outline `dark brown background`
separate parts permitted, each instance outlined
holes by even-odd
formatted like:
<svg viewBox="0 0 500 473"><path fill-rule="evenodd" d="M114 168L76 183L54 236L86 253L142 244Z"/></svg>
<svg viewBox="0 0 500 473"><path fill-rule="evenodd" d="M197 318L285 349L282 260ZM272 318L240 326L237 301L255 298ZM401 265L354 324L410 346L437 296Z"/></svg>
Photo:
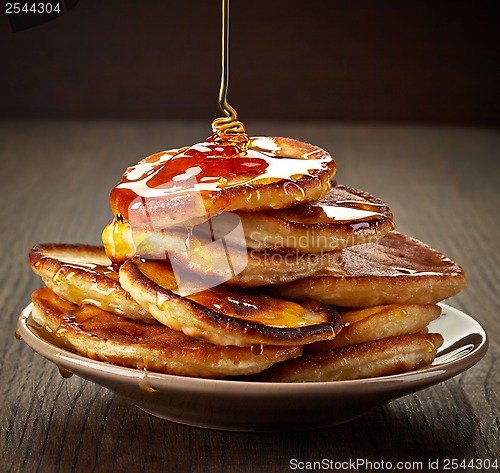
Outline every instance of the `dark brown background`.
<svg viewBox="0 0 500 473"><path fill-rule="evenodd" d="M500 401L500 324L499 309L500 253L498 249L500 160L490 161L500 155L500 134L490 128L374 125L289 122L253 123L252 128L257 134L279 133L319 144L337 155L339 182L365 189L389 203L394 213L398 229L424 241L462 264L468 276L469 287L446 303L468 313L483 325L490 337L490 348L484 359L468 371L445 382L382 406L376 406L364 417L347 424L311 432L265 434L218 432L179 425L149 416L106 389L76 376L63 380L56 367L14 337L15 324L32 291L43 284L30 270L26 257L30 247L40 242L99 243L101 230L113 215L108 205L109 191L127 164L166 144L175 145L195 142L205 135L206 121L127 120L0 120L0 223L0 399L0 472L20 473L290 473L289 460L313 461L325 458L340 461L364 459L374 462L395 462L439 460L442 470L445 458L463 460L500 459L498 436ZM455 471L479 473L482 469L461 468ZM362 467L349 470L365 473L376 469Z"/></svg>
<svg viewBox="0 0 500 473"><path fill-rule="evenodd" d="M233 0L231 7L231 75L230 102L238 109L241 119L321 119L349 121L386 121L486 125L500 125L498 45L500 41L498 9L494 1L453 1L449 0L408 2L384 0L331 1L323 0ZM211 119L218 114L217 99L220 68L220 1L124 0L80 0L77 6L64 16L35 28L13 33L5 15L0 15L0 117L81 117Z"/></svg>

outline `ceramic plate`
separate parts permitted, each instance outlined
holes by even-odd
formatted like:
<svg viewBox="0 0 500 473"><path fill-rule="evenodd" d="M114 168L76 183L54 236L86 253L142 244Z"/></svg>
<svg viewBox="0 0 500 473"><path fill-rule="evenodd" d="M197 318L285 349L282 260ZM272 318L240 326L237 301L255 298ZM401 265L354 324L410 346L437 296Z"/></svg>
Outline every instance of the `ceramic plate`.
<svg viewBox="0 0 500 473"><path fill-rule="evenodd" d="M441 303L443 312L440 318L430 324L429 331L441 333L445 341L431 367L403 374L358 380L311 383L268 383L203 379L161 374L132 369L97 361L75 354L52 343L46 332L30 319L31 305L24 310L18 321L18 333L27 344L38 353L56 364L63 375L75 374L112 390L128 399L145 412L164 419L193 426L234 431L278 431L320 428L345 422L360 416L372 407L448 379L468 369L483 357L487 349L487 336L482 327L471 316Z"/></svg>

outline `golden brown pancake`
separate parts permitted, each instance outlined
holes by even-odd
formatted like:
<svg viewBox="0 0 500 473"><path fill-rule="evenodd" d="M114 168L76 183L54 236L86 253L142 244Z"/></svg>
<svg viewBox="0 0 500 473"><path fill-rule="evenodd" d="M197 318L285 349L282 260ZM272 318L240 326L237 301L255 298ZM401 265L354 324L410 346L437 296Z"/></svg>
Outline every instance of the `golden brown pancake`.
<svg viewBox="0 0 500 473"><path fill-rule="evenodd" d="M323 268L328 266L332 259L338 257L333 252L312 254L268 252L249 251L247 265L244 270L227 280L227 284L235 286L246 287L254 287L272 284L283 284L314 275Z"/></svg>
<svg viewBox="0 0 500 473"><path fill-rule="evenodd" d="M171 267L167 263L156 261L145 261L135 258L124 263L120 269L120 282L138 303L163 324L190 336L203 338L215 344L245 346L257 344L288 345L300 345L334 338L340 327L339 317L334 309L312 301L306 301L300 304L276 298L251 290L245 290L223 285L206 289L208 281L187 279L178 283Z"/></svg>
<svg viewBox="0 0 500 473"><path fill-rule="evenodd" d="M417 333L426 333L428 324L440 316L441 308L435 305L400 304L402 305L385 305L362 309L339 309L343 328L334 340L314 343L306 347L306 351L323 351L344 346L351 345L393 336Z"/></svg>
<svg viewBox="0 0 500 473"><path fill-rule="evenodd" d="M313 275L318 271L327 266L336 255L330 253L310 254L249 251L245 249L205 241L192 237L190 247L185 252L169 253L169 261L179 267L200 277L205 277L235 286L244 287L255 287L272 284L282 284Z"/></svg>
<svg viewBox="0 0 500 473"><path fill-rule="evenodd" d="M116 264L134 256L149 258L157 258L170 248L177 249L182 247L172 239L176 236L183 238L183 242L190 242L194 239L214 241L218 239L233 248L248 247L253 255L257 251L272 255L276 253L299 253L303 254L329 252L365 242L374 242L386 235L394 227L391 211L384 202L365 192L338 185L332 188L322 200L275 211L223 213L213 216L210 221L188 229L177 227L171 229L153 230L142 228L132 228L127 221L115 222L103 231L103 241L107 253ZM238 224L242 226L240 231L233 231ZM268 283L282 283L286 281L276 280Z"/></svg>
<svg viewBox="0 0 500 473"><path fill-rule="evenodd" d="M314 299L326 304L348 307L368 307L387 304L433 304L456 294L466 286L466 277L461 267L430 246L401 233L393 231L377 242L358 245L342 250L335 262L328 267L321 270L312 277L306 278L283 285L268 287L271 293L280 297L298 300Z"/></svg>
<svg viewBox="0 0 500 473"><path fill-rule="evenodd" d="M130 256L134 255L148 259L164 260L186 272L190 272L199 277L206 277L221 284L226 282L231 285L243 287L254 287L272 284L282 284L313 275L321 269L329 265L330 261L338 256L331 252L310 254L293 252L289 253L251 250L231 245L220 239L213 241L204 233L200 234L194 230L184 230L178 229L174 231L150 232L136 232L130 238L130 250L126 252ZM106 246L113 245L113 241L105 241Z"/></svg>
<svg viewBox="0 0 500 473"><path fill-rule="evenodd" d="M429 366L435 358L437 350L443 343L443 337L439 334L432 333L428 334L416 334L396 336L339 348L324 352L306 354L299 358L281 363L274 366L254 378L259 381L286 382L318 382L348 380L392 375L402 373Z"/></svg>
<svg viewBox="0 0 500 473"><path fill-rule="evenodd" d="M118 281L118 272L112 266L102 247L80 244L73 245L65 244L43 244L35 247L31 250L29 256L30 264L34 272L41 277L46 286L64 299L77 305L86 304L91 304L130 319L148 323L158 323L151 315L133 300L129 293L124 290Z"/></svg>
<svg viewBox="0 0 500 473"><path fill-rule="evenodd" d="M363 191L339 185L333 187L324 198L318 201L294 206L286 209L263 212L237 212L242 222L245 233L247 248L259 250L270 249L293 252L312 253L333 251L366 242L374 242L386 235L394 226L390 209L383 201ZM222 218L214 217L215 224Z"/></svg>
<svg viewBox="0 0 500 473"><path fill-rule="evenodd" d="M47 288L43 288L34 292L32 298L34 304L32 314L35 321L55 334L61 342L68 344L79 353L90 358L129 367L185 376L219 378L230 376L258 373L277 362L293 358L301 354L301 347L278 347L274 346L254 347L216 346L199 339L192 338L161 325L151 325L133 321L85 304L79 307L60 298Z"/></svg>
<svg viewBox="0 0 500 473"><path fill-rule="evenodd" d="M259 211L271 208L285 208L301 202L308 202L321 199L330 187L336 168L334 159L321 148L292 139L277 137L251 137L246 148L240 143L218 143L212 138L191 147L154 154L126 171L120 183L111 191L110 202L115 218L111 231L119 240L120 220L128 221L133 228L145 228L151 230L159 230L179 225L188 226L201 222L218 213L239 210Z"/></svg>

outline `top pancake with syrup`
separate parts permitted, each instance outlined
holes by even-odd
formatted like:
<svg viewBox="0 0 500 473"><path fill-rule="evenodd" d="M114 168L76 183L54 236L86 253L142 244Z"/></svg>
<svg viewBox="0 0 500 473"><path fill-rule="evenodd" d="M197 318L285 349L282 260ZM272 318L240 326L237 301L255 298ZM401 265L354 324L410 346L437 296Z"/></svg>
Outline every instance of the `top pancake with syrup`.
<svg viewBox="0 0 500 473"><path fill-rule="evenodd" d="M336 169L335 161L330 154L318 147L292 139L277 137L253 137L247 142L219 142L214 135L203 142L189 147L162 152L152 155L126 170L120 183L111 191L110 202L115 218L114 225L118 226L121 221L126 220L135 228L161 229L181 225L187 226L205 221L217 213L237 210L258 211L289 207L301 202L309 202L321 199L329 189Z"/></svg>

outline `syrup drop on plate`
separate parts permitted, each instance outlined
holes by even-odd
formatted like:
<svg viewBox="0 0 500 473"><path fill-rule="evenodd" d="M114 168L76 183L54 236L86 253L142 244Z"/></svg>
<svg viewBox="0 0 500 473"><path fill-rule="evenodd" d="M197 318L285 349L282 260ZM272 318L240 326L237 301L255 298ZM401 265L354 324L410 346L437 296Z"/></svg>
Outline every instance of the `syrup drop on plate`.
<svg viewBox="0 0 500 473"><path fill-rule="evenodd" d="M74 374L75 373L71 370L60 365L56 365L61 376L66 379L72 377Z"/></svg>
<svg viewBox="0 0 500 473"><path fill-rule="evenodd" d="M150 394L158 392L158 390L152 387L150 384L148 377L148 373L145 368L144 370L144 374L139 378L139 388L143 394Z"/></svg>

